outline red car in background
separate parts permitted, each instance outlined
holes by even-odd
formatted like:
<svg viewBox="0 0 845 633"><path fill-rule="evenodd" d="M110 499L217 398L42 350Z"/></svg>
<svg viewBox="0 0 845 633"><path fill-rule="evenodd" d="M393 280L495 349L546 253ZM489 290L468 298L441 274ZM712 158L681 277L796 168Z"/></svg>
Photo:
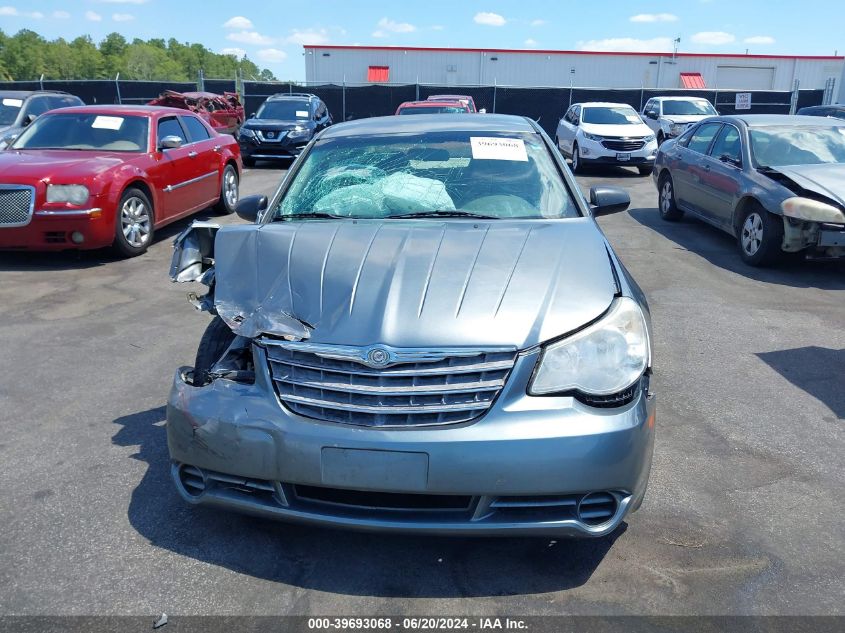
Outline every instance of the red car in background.
<svg viewBox="0 0 845 633"><path fill-rule="evenodd" d="M238 200L241 165L240 148L232 136L218 134L198 115L184 110L144 106L84 106L59 109L42 115L26 128L7 150L0 152L0 249L35 250L92 249L110 246L127 258L146 252L157 228L213 205L220 214L232 213Z"/></svg>
<svg viewBox="0 0 845 633"><path fill-rule="evenodd" d="M432 95L427 98L428 101L445 102L460 102L466 104L469 108L469 112L474 113L479 112L476 107L473 97L468 95L458 95L442 94L440 95ZM485 112L483 109L481 112Z"/></svg>
<svg viewBox="0 0 845 633"><path fill-rule="evenodd" d="M451 113L470 113L469 107L466 103L456 102L440 102L427 100L425 101L411 101L402 103L398 108L395 114L400 115L428 114Z"/></svg>
<svg viewBox="0 0 845 633"><path fill-rule="evenodd" d="M222 95L205 92L190 92L182 93L168 90L164 92L156 99L150 101L148 105L180 108L195 112L213 127L217 132L236 135L245 118L245 112L237 93L226 92Z"/></svg>

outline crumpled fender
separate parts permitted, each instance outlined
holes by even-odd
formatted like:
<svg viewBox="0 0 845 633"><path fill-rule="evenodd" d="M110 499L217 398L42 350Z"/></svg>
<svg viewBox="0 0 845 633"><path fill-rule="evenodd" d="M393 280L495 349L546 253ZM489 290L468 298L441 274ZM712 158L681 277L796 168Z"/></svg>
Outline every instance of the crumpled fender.
<svg viewBox="0 0 845 633"><path fill-rule="evenodd" d="M173 243L173 252L170 270L171 281L179 283L197 281L214 266L214 246L216 233L220 228L219 224L203 221L195 221L176 237Z"/></svg>

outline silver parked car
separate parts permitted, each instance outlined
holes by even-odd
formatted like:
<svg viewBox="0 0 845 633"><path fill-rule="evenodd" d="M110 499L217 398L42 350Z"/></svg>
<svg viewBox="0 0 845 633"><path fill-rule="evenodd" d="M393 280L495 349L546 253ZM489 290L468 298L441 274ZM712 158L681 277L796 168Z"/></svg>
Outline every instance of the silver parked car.
<svg viewBox="0 0 845 633"><path fill-rule="evenodd" d="M642 110L643 120L656 135L658 145L662 144L665 140L677 137L692 125L718 113L711 103L706 99L698 97L672 96L674 97L655 97L647 101Z"/></svg>
<svg viewBox="0 0 845 633"><path fill-rule="evenodd" d="M658 201L661 218L676 222L687 212L735 236L742 259L753 267L774 264L786 253L801 253L810 258L845 258L845 121L831 118L778 115L738 115L711 118L692 128L675 141L666 142L659 150L653 176L658 189Z"/></svg>
<svg viewBox="0 0 845 633"><path fill-rule="evenodd" d="M611 532L642 502L650 470L656 405L649 391L652 353L649 313L642 293L617 258L592 216L592 211L550 140L532 120L510 116L466 114L366 119L337 125L321 133L307 148L271 200L259 195L242 199L237 212L253 223L220 227L198 222L176 239L171 275L175 281L201 280L212 288L206 297L189 296L196 306L215 314L200 344L195 366L178 368L168 403L167 430L174 482L184 500L277 518L331 526L454 534L537 534L600 536ZM594 187L590 194L594 211L623 210L630 201L625 191Z"/></svg>

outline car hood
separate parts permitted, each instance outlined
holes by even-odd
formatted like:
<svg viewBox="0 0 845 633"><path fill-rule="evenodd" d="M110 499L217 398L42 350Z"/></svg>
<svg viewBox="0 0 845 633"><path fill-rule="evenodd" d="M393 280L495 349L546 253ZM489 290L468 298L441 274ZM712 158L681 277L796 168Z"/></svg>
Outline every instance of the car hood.
<svg viewBox="0 0 845 633"><path fill-rule="evenodd" d="M243 336L254 337L262 333L303 338L326 344L353 345L384 344L397 347L505 346L524 349L580 328L606 311L617 291L605 240L590 218L555 221L515 221L361 220L281 222L264 225L236 225L221 227L215 242L215 305L219 314Z"/></svg>
<svg viewBox="0 0 845 633"><path fill-rule="evenodd" d="M645 123L626 125L609 125L584 123L581 127L585 132L602 136L611 137L643 137L653 135L654 132Z"/></svg>
<svg viewBox="0 0 845 633"><path fill-rule="evenodd" d="M786 176L804 189L829 198L841 205L845 206L845 164L837 163L829 163L827 164L797 165L773 167L770 168Z"/></svg>
<svg viewBox="0 0 845 633"><path fill-rule="evenodd" d="M111 169L126 164L128 158L135 155L122 152L99 152L64 150L7 150L0 153L0 181L7 183L16 182L23 184L33 181L61 180L67 182L99 175Z"/></svg>
<svg viewBox="0 0 845 633"><path fill-rule="evenodd" d="M293 121L287 120L263 119L249 119L241 126L249 129L282 131L291 130L297 127L305 128L313 126L313 122L306 120Z"/></svg>

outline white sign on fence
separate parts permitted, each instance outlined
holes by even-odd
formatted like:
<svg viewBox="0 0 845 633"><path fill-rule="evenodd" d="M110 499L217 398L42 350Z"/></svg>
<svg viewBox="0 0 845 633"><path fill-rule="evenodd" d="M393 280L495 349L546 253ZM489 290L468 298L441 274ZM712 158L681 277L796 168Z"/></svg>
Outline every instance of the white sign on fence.
<svg viewBox="0 0 845 633"><path fill-rule="evenodd" d="M751 110L751 93L745 92L747 93L737 93L735 101L735 110Z"/></svg>

